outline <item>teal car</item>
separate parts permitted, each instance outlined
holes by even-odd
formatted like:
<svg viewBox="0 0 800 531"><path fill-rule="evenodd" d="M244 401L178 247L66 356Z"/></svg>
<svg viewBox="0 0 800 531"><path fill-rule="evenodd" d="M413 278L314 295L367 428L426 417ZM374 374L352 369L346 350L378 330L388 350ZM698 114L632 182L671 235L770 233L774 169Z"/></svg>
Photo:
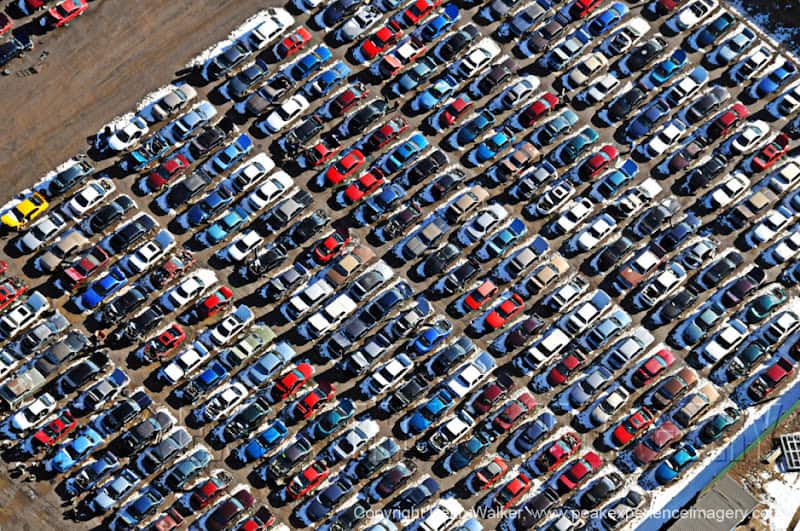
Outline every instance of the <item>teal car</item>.
<svg viewBox="0 0 800 531"><path fill-rule="evenodd" d="M482 164L496 157L511 146L515 140L515 136L507 131L501 131L494 134L488 139L480 144L474 151L474 160L476 164Z"/></svg>
<svg viewBox="0 0 800 531"><path fill-rule="evenodd" d="M592 127L586 127L580 133L564 142L561 146L561 148L554 151L552 157L552 162L563 166L568 165L573 163L599 139L599 135Z"/></svg>
<svg viewBox="0 0 800 531"><path fill-rule="evenodd" d="M210 226L205 232L208 243L213 245L218 244L237 231L248 221L248 214L243 208L238 206L232 209L221 218Z"/></svg>
<svg viewBox="0 0 800 531"><path fill-rule="evenodd" d="M656 481L661 485L665 485L675 480L698 459L697 451L692 444L686 443L673 454L662 462L656 469L654 473Z"/></svg>
<svg viewBox="0 0 800 531"><path fill-rule="evenodd" d="M768 317L787 300L787 295L785 289L781 287L775 287L768 292L757 297L748 305L744 313L745 320L749 324L754 324L759 322Z"/></svg>

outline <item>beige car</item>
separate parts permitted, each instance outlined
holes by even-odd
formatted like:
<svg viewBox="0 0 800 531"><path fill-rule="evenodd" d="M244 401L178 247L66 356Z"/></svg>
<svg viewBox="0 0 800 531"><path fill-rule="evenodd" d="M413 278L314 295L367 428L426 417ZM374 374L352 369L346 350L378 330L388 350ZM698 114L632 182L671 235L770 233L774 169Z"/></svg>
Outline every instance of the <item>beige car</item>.
<svg viewBox="0 0 800 531"><path fill-rule="evenodd" d="M337 259L328 271L326 277L329 282L336 287L340 286L346 282L356 271L372 262L375 257L375 253L368 247L363 245L358 245L353 250Z"/></svg>
<svg viewBox="0 0 800 531"><path fill-rule="evenodd" d="M462 193L448 208L445 213L446 219L452 224L458 224L463 222L470 214L487 200L490 195L488 191L481 186L475 186L470 189Z"/></svg>
<svg viewBox="0 0 800 531"><path fill-rule="evenodd" d="M695 422L719 400L720 396L714 386L709 383L704 386L698 391L692 394L687 402L673 414L673 419L684 428L687 428Z"/></svg>
<svg viewBox="0 0 800 531"><path fill-rule="evenodd" d="M43 272L50 273L54 271L65 261L70 258L75 256L89 245L89 241L80 231L73 230L66 233L55 243L46 250L36 261L36 267Z"/></svg>
<svg viewBox="0 0 800 531"><path fill-rule="evenodd" d="M530 284L535 291L539 292L556 281L569 270L569 264L561 255L555 254L548 260L536 268L533 272L530 278Z"/></svg>

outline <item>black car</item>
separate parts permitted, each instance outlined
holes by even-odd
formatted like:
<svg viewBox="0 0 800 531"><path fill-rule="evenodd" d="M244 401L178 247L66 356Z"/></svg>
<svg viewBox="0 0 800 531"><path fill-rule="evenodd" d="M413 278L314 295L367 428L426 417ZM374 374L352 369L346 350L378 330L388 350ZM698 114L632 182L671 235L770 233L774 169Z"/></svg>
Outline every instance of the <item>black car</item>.
<svg viewBox="0 0 800 531"><path fill-rule="evenodd" d="M563 32L566 25L556 18L553 18L538 29L530 34L525 41L525 45L529 51L538 54L548 49L558 38Z"/></svg>
<svg viewBox="0 0 800 531"><path fill-rule="evenodd" d="M171 187L167 193L166 198L166 203L167 209L173 210L183 206L187 206L189 201L193 198L198 196L212 183L212 178L208 175L202 172L195 172L185 179L182 180Z"/></svg>
<svg viewBox="0 0 800 531"><path fill-rule="evenodd" d="M152 447L145 451L137 463L139 470L145 475L149 475L167 464L175 458L192 443L192 438L183 428L179 428Z"/></svg>
<svg viewBox="0 0 800 531"><path fill-rule="evenodd" d="M386 242L390 241L402 235L407 230L414 225L421 219L423 212L416 203L410 201L406 206L396 213L391 216L382 226L382 240Z"/></svg>
<svg viewBox="0 0 800 531"><path fill-rule="evenodd" d="M437 177L430 185L430 194L434 201L438 201L445 197L452 191L463 185L466 179L466 173L460 169L454 169Z"/></svg>
<svg viewBox="0 0 800 531"><path fill-rule="evenodd" d="M115 333L114 338L118 341L123 338L130 342L133 342L140 339L153 330L163 322L165 314L161 307L157 305L151 305L144 311L131 319Z"/></svg>
<svg viewBox="0 0 800 531"><path fill-rule="evenodd" d="M381 321L396 307L404 301L413 295L414 291L408 283L401 281L392 288L382 294L362 310L359 316L366 324L373 324Z"/></svg>
<svg viewBox="0 0 800 531"><path fill-rule="evenodd" d="M264 298L270 302L276 302L282 299L288 292L297 287L303 282L308 279L309 273L307 269L300 263L295 263L292 266L271 279L263 286L261 293Z"/></svg>
<svg viewBox="0 0 800 531"><path fill-rule="evenodd" d="M347 122L347 135L352 136L368 130L370 125L385 115L389 109L388 103L384 100L375 100L357 111Z"/></svg>
<svg viewBox="0 0 800 531"><path fill-rule="evenodd" d="M293 128L284 135L279 144L283 144L284 148L289 151L296 149L305 144L323 130L324 122L318 115L312 114L304 119L301 123Z"/></svg>
<svg viewBox="0 0 800 531"><path fill-rule="evenodd" d="M189 150L195 160L200 159L217 147L221 146L224 141L235 129L233 122L229 118L224 118L214 125L204 128L202 132L195 138L189 146Z"/></svg>
<svg viewBox="0 0 800 531"><path fill-rule="evenodd" d="M318 209L304 219L295 224L289 232L292 241L295 246L301 245L310 241L326 227L331 220L327 213L322 209Z"/></svg>
<svg viewBox="0 0 800 531"><path fill-rule="evenodd" d="M97 378L103 373L103 369L109 365L110 360L106 351L95 351L89 358L82 361L68 369L58 381L58 386L59 396L64 396L75 391L90 381Z"/></svg>
<svg viewBox="0 0 800 531"><path fill-rule="evenodd" d="M721 285L721 282L730 275L743 263L744 259L738 252L733 251L718 259L705 271L701 274L698 280L703 285L707 287L717 286Z"/></svg>
<svg viewBox="0 0 800 531"><path fill-rule="evenodd" d="M715 153L710 159L690 172L686 177L681 186L682 191L688 194L693 194L699 190L709 186L715 178L723 173L727 166L728 161L726 157L720 153Z"/></svg>
<svg viewBox="0 0 800 531"><path fill-rule="evenodd" d="M286 475L296 466L302 462L311 455L312 449L311 443L303 435L298 435L297 439L283 450L268 461L267 466L267 471L270 476L276 479L280 479Z"/></svg>
<svg viewBox="0 0 800 531"><path fill-rule="evenodd" d="M336 0L329 5L321 15L322 26L330 28L339 22L353 14L357 11L362 1L363 0Z"/></svg>
<svg viewBox="0 0 800 531"><path fill-rule="evenodd" d="M387 507L394 520L398 521L402 519L404 515L424 505L426 501L432 498L440 489L439 485L432 477L428 476L419 484L407 489L390 504Z"/></svg>
<svg viewBox="0 0 800 531"><path fill-rule="evenodd" d="M697 299L697 295L692 291L688 289L684 289L668 298L663 304L660 311L660 317L663 322L671 322L681 316L687 310L694 305Z"/></svg>
<svg viewBox="0 0 800 531"><path fill-rule="evenodd" d="M212 80L225 76L239 65L246 61L251 52L241 43L237 41L233 45L229 47L211 61L206 70L207 74L207 79Z"/></svg>
<svg viewBox="0 0 800 531"><path fill-rule="evenodd" d="M174 418L164 409L158 411L152 416L140 422L123 434L119 441L120 455L125 456L133 455L170 430L174 423Z"/></svg>
<svg viewBox="0 0 800 531"><path fill-rule="evenodd" d="M0 44L0 67L4 66L12 60L23 55L27 51L31 50L33 47L33 43L28 34L21 32L10 40L10 41Z"/></svg>
<svg viewBox="0 0 800 531"><path fill-rule="evenodd" d="M391 461L395 455L399 454L400 448L393 438L384 438L382 442L372 447L358 459L354 469L356 476L360 479L366 479L372 476L378 470Z"/></svg>
<svg viewBox="0 0 800 531"><path fill-rule="evenodd" d="M620 259L628 253L633 247L633 241L626 236L621 236L620 238L602 248L591 262L593 270L598 273L607 271L618 263Z"/></svg>
<svg viewBox="0 0 800 531"><path fill-rule="evenodd" d="M332 511L334 507L342 501L349 495L353 488L354 484L347 476L343 475L322 490L308 505L306 512L310 520L315 522L321 520Z"/></svg>
<svg viewBox="0 0 800 531"><path fill-rule="evenodd" d="M446 63L454 59L459 53L467 48L480 34L479 30L471 23L466 25L457 32L446 38L440 45L437 50L438 55L441 60Z"/></svg>
<svg viewBox="0 0 800 531"><path fill-rule="evenodd" d="M103 309L95 314L102 323L107 326L112 326L118 323L130 313L142 307L148 299L148 294L140 287L135 285L126 292L120 295L105 305Z"/></svg>
<svg viewBox="0 0 800 531"><path fill-rule="evenodd" d="M136 392L130 397L116 404L105 413L99 423L105 433L113 433L117 431L147 408L152 404L152 400L148 394L141 390Z"/></svg>
<svg viewBox="0 0 800 531"><path fill-rule="evenodd" d="M449 242L447 244L430 255L424 262L422 267L424 275L429 278L437 276L443 272L452 263L461 255L461 247Z"/></svg>
<svg viewBox="0 0 800 531"><path fill-rule="evenodd" d="M128 195L120 195L108 204L101 207L88 218L85 226L90 234L100 234L117 222L130 210L136 206L133 200Z"/></svg>
<svg viewBox="0 0 800 531"><path fill-rule="evenodd" d="M71 330L65 338L50 346L39 356L34 365L39 372L46 375L53 374L58 371L59 367L64 363L74 358L89 346L89 339L82 332L75 330Z"/></svg>
<svg viewBox="0 0 800 531"><path fill-rule="evenodd" d="M47 192L48 198L56 197L64 194L86 179L94 170L94 166L88 161L82 158L72 165L54 176L48 185Z"/></svg>
<svg viewBox="0 0 800 531"><path fill-rule="evenodd" d="M349 288L349 292L354 301L359 302L366 299L370 294L387 280L386 276L381 269L371 269L366 271L353 281Z"/></svg>
<svg viewBox="0 0 800 531"><path fill-rule="evenodd" d="M371 505L365 500L360 499L352 505L346 508L339 516L337 520L330 525L329 531L351 531L357 527L359 523L367 517L372 509Z"/></svg>
<svg viewBox="0 0 800 531"><path fill-rule="evenodd" d="M638 108L639 104L647 97L647 93L639 86L635 86L618 97L609 105L607 115L609 122L616 122L621 120L630 114L633 109Z"/></svg>
<svg viewBox="0 0 800 531"><path fill-rule="evenodd" d="M642 69L652 62L666 47L668 43L660 36L652 39L632 50L627 58L626 65L630 72L636 72Z"/></svg>
<svg viewBox="0 0 800 531"><path fill-rule="evenodd" d="M458 266L445 276L441 284L441 291L447 296L452 295L464 288L466 284L482 271L481 265L475 260L471 258L464 263Z"/></svg>
<svg viewBox="0 0 800 531"><path fill-rule="evenodd" d="M686 110L686 115L690 125L701 121L716 111L729 96L728 90L720 86L713 86L709 92L700 97Z"/></svg>
<svg viewBox="0 0 800 531"><path fill-rule="evenodd" d="M252 278L257 278L281 264L287 257L287 252L283 245L276 243L265 248L260 249L253 258L247 262L246 267L248 275Z"/></svg>
<svg viewBox="0 0 800 531"><path fill-rule="evenodd" d="M129 249L137 242L144 238L153 231L158 228L158 224L152 217L147 214L142 214L116 231L109 238L107 242L107 248L111 255L125 252Z"/></svg>
<svg viewBox="0 0 800 531"><path fill-rule="evenodd" d="M429 178L430 176L434 175L448 164L448 158L446 154L439 149L435 149L433 152L418 162L406 173L405 178L409 186L413 186L418 184Z"/></svg>
<svg viewBox="0 0 800 531"><path fill-rule="evenodd" d="M470 94L476 97L487 96L495 89L501 85L507 80L514 76L519 68L518 64L514 60L509 58L503 62L493 66L481 77L476 86L476 91Z"/></svg>
<svg viewBox="0 0 800 531"><path fill-rule="evenodd" d="M430 360L426 366L428 373L431 377L438 377L446 374L475 350L476 346L469 338L461 336L458 340L442 349Z"/></svg>
<svg viewBox="0 0 800 531"><path fill-rule="evenodd" d="M514 526L518 529L534 529L540 521L547 516L552 509L554 509L560 498L557 492L548 487L538 494L529 499L519 510L514 519Z"/></svg>
<svg viewBox="0 0 800 531"><path fill-rule="evenodd" d="M382 405L384 409L391 413L396 413L403 410L409 405L425 394L426 390L430 387L431 383L427 375L420 373L415 373L413 377L402 385L402 386L386 399Z"/></svg>
<svg viewBox="0 0 800 531"><path fill-rule="evenodd" d="M591 509L608 500L624 486L625 482L624 478L619 473L613 472L600 478L593 483L590 488L581 495L580 502L580 506L584 509Z"/></svg>
<svg viewBox="0 0 800 531"><path fill-rule="evenodd" d="M239 99L246 95L249 90L268 75L269 71L266 63L258 58L255 63L241 71L228 82L228 92L229 96L235 99Z"/></svg>

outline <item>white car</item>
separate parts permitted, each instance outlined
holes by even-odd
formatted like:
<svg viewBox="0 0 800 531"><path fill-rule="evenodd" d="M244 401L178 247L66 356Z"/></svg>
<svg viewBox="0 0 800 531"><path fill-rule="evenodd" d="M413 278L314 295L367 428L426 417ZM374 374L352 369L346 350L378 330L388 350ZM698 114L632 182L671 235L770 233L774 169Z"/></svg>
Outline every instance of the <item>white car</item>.
<svg viewBox="0 0 800 531"><path fill-rule="evenodd" d="M0 321L0 338L8 340L21 332L28 327L51 307L49 300L38 291L34 291L28 295L24 301L17 304L10 310L6 309L4 314Z"/></svg>
<svg viewBox="0 0 800 531"><path fill-rule="evenodd" d="M731 153L737 155L744 155L750 153L758 148L765 143L771 130L768 124L760 119L746 124L742 130L735 136L731 142L730 149Z"/></svg>
<svg viewBox="0 0 800 531"><path fill-rule="evenodd" d="M479 42L461 59L449 70L463 80L469 79L474 76L484 68L496 57L501 53L501 49L490 37L486 37Z"/></svg>
<svg viewBox="0 0 800 531"><path fill-rule="evenodd" d="M780 206L767 213L751 230L750 236L751 242L755 245L759 245L771 240L786 228L792 220L794 215L789 209Z"/></svg>
<svg viewBox="0 0 800 531"><path fill-rule="evenodd" d="M663 271L657 273L645 282L634 302L639 309L647 309L652 307L678 289L687 278L687 273L685 268L677 262L671 262L664 267Z"/></svg>
<svg viewBox="0 0 800 531"><path fill-rule="evenodd" d="M232 382L226 384L212 396L203 409L203 415L206 421L215 421L230 412L244 400L248 395L247 389L241 382Z"/></svg>
<svg viewBox="0 0 800 531"><path fill-rule="evenodd" d="M774 52L766 46L762 46L750 54L731 69L729 75L733 81L740 83L751 79L758 75L772 60L774 56Z"/></svg>
<svg viewBox="0 0 800 531"><path fill-rule="evenodd" d="M612 234L616 228L617 222L613 217L606 213L602 213L596 217L584 228L573 237L570 243L571 248L586 252L595 248Z"/></svg>
<svg viewBox="0 0 800 531"><path fill-rule="evenodd" d="M610 97L620 85L620 80L612 73L607 73L598 80L578 95L578 99L584 101L589 104L593 105L604 101Z"/></svg>
<svg viewBox="0 0 800 531"><path fill-rule="evenodd" d="M585 197L581 197L574 200L567 205L556 220L554 221L552 226L555 232L559 234L565 235L569 233L584 221L592 212L594 205L592 201Z"/></svg>
<svg viewBox="0 0 800 531"><path fill-rule="evenodd" d="M688 127L680 120L676 118L664 124L656 134L654 134L645 146L645 154L650 158L656 158L667 152L682 136Z"/></svg>
<svg viewBox="0 0 800 531"><path fill-rule="evenodd" d="M146 271L170 251L174 247L176 243L174 238L168 230L162 229L152 240L147 242L135 250L129 257L125 265L126 270L133 275Z"/></svg>
<svg viewBox="0 0 800 531"><path fill-rule="evenodd" d="M370 419L365 419L357 422L346 432L331 444L328 454L337 462L341 462L347 460L376 437L380 430L378 423L374 420Z"/></svg>
<svg viewBox="0 0 800 531"><path fill-rule="evenodd" d="M12 415L8 420L10 429L17 433L23 433L37 425L55 410L57 404L55 399L48 393L44 393L33 401Z"/></svg>
<svg viewBox="0 0 800 531"><path fill-rule="evenodd" d="M158 377L168 385L174 385L190 374L199 367L208 356L209 352L201 343L197 342L181 352L166 366L161 368L158 373Z"/></svg>
<svg viewBox="0 0 800 531"><path fill-rule="evenodd" d="M707 196L707 202L711 208L720 209L724 208L730 205L748 190L750 186L750 182L746 175L738 171L730 175L710 192Z"/></svg>
<svg viewBox="0 0 800 531"><path fill-rule="evenodd" d="M772 260L776 263L783 263L788 261L795 257L800 251L800 231L795 231L782 238L779 242L775 244L771 250L771 254Z"/></svg>
<svg viewBox="0 0 800 531"><path fill-rule="evenodd" d="M536 215L543 217L548 215L560 208L576 193L576 189L566 178L555 182L540 196L537 202L533 205L533 209Z"/></svg>
<svg viewBox="0 0 800 531"><path fill-rule="evenodd" d="M305 96L299 93L292 96L271 113L262 121L257 125L261 130L267 134L276 133L280 131L299 117L303 112L309 108L309 103Z"/></svg>
<svg viewBox="0 0 800 531"><path fill-rule="evenodd" d="M702 67L698 67L692 72L682 78L677 82L673 84L666 94L666 98L672 108L679 108L703 87L708 81L708 73Z"/></svg>
<svg viewBox="0 0 800 531"><path fill-rule="evenodd" d="M487 352L482 352L476 356L470 361L464 364L448 379L441 385L460 399L464 397L468 394L483 380L487 377L496 366L496 361Z"/></svg>
<svg viewBox="0 0 800 531"><path fill-rule="evenodd" d="M264 239L259 235L257 231L252 228L242 233L239 233L227 247L225 253L231 261L238 263L242 261L259 246L263 243Z"/></svg>
<svg viewBox="0 0 800 531"><path fill-rule="evenodd" d="M454 498L441 499L420 523L418 527L420 531L444 531L453 525L461 516L464 512L463 506Z"/></svg>
<svg viewBox="0 0 800 531"><path fill-rule="evenodd" d="M271 175L268 179L246 197L243 202L252 213L258 212L274 202L294 186L292 178L283 170L279 170Z"/></svg>
<svg viewBox="0 0 800 531"><path fill-rule="evenodd" d="M111 132L107 140L107 144L110 149L114 151L122 151L127 149L138 143L149 131L149 127L146 121L142 118L138 116L133 116L128 122L119 126Z"/></svg>
<svg viewBox="0 0 800 531"><path fill-rule="evenodd" d="M173 311L177 310L200 298L204 294L214 285L218 282L218 278L215 272L209 269L203 268L193 272L179 284L163 295L160 299L160 303L167 308Z"/></svg>
<svg viewBox="0 0 800 531"><path fill-rule="evenodd" d="M531 98L540 85L539 77L531 75L525 75L502 91L498 96L489 103L489 110L495 113L513 109L518 107L523 103Z"/></svg>
<svg viewBox="0 0 800 531"><path fill-rule="evenodd" d="M344 24L337 30L336 36L339 41L344 43L353 41L378 22L382 18L383 14L380 10L372 5L368 4L360 7L352 16L348 17Z"/></svg>
<svg viewBox="0 0 800 531"><path fill-rule="evenodd" d="M580 87L584 85L601 70L605 68L608 64L608 59L601 52L593 52L579 62L574 66L563 76L562 81L563 85L570 90Z"/></svg>
<svg viewBox="0 0 800 531"><path fill-rule="evenodd" d="M78 219L82 218L84 214L96 206L101 202L112 192L116 189L115 185L109 178L102 178L89 181L82 189L78 191L68 203L67 208L74 218Z"/></svg>
<svg viewBox="0 0 800 531"><path fill-rule="evenodd" d="M68 226L61 215L55 212L51 212L39 220L27 230L25 234L17 240L16 245L18 249L24 253L29 253L37 250L50 241Z"/></svg>
<svg viewBox="0 0 800 531"><path fill-rule="evenodd" d="M590 416L591 420L596 427L604 424L624 406L631 394L624 388L620 386L605 397L592 409Z"/></svg>
<svg viewBox="0 0 800 531"><path fill-rule="evenodd" d="M480 240L502 221L508 216L508 211L501 204L492 204L477 213L463 228L463 234L465 238L472 242L476 242Z"/></svg>
<svg viewBox="0 0 800 531"><path fill-rule="evenodd" d="M731 353L750 335L747 327L744 323L737 319L731 319L719 328L716 334L703 346L698 351L704 357L712 363L716 363Z"/></svg>
<svg viewBox="0 0 800 531"><path fill-rule="evenodd" d="M681 31L685 31L695 27L712 13L717 10L718 6L717 0L694 0L681 9L675 17L675 24Z"/></svg>
<svg viewBox="0 0 800 531"><path fill-rule="evenodd" d="M251 310L245 305L240 305L232 312L225 317L212 328L209 335L210 342L219 347L226 344L230 341L249 324L253 321L254 316Z"/></svg>
<svg viewBox="0 0 800 531"><path fill-rule="evenodd" d="M405 353L401 353L377 368L371 376L366 385L372 396L375 396L384 393L393 388L413 369L414 364Z"/></svg>
<svg viewBox="0 0 800 531"><path fill-rule="evenodd" d="M699 269L716 256L719 245L718 241L709 237L701 237L688 245L685 251L682 252L680 256L681 263L688 269Z"/></svg>
<svg viewBox="0 0 800 531"><path fill-rule="evenodd" d="M266 10L265 16L266 20L253 29L249 36L249 43L251 47L257 50L263 48L283 34L287 28L294 25L295 19L285 8L271 8Z"/></svg>
<svg viewBox="0 0 800 531"><path fill-rule="evenodd" d="M602 43L600 48L610 57L620 55L626 52L639 42L643 36L649 32L651 28L650 24L642 17L635 17L624 24L611 35Z"/></svg>
<svg viewBox="0 0 800 531"><path fill-rule="evenodd" d="M792 160L783 165L777 172L773 173L767 182L768 187L773 191L780 194L783 194L797 185L800 180L800 166L796 161Z"/></svg>
<svg viewBox="0 0 800 531"><path fill-rule="evenodd" d="M233 189L238 193L244 192L261 181L269 172L275 168L275 163L267 154L262 152L249 159L244 163L229 177L228 181Z"/></svg>

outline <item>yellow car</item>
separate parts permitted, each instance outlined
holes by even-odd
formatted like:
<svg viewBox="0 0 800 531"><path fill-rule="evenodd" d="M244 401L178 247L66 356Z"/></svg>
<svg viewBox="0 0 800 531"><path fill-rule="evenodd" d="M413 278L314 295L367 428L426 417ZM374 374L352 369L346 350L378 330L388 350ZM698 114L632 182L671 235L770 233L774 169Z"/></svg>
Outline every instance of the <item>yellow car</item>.
<svg viewBox="0 0 800 531"><path fill-rule="evenodd" d="M10 229L20 229L25 227L28 223L36 218L47 209L48 204L44 197L38 192L34 192L32 195L20 202L7 212L0 217L0 220L4 226Z"/></svg>

